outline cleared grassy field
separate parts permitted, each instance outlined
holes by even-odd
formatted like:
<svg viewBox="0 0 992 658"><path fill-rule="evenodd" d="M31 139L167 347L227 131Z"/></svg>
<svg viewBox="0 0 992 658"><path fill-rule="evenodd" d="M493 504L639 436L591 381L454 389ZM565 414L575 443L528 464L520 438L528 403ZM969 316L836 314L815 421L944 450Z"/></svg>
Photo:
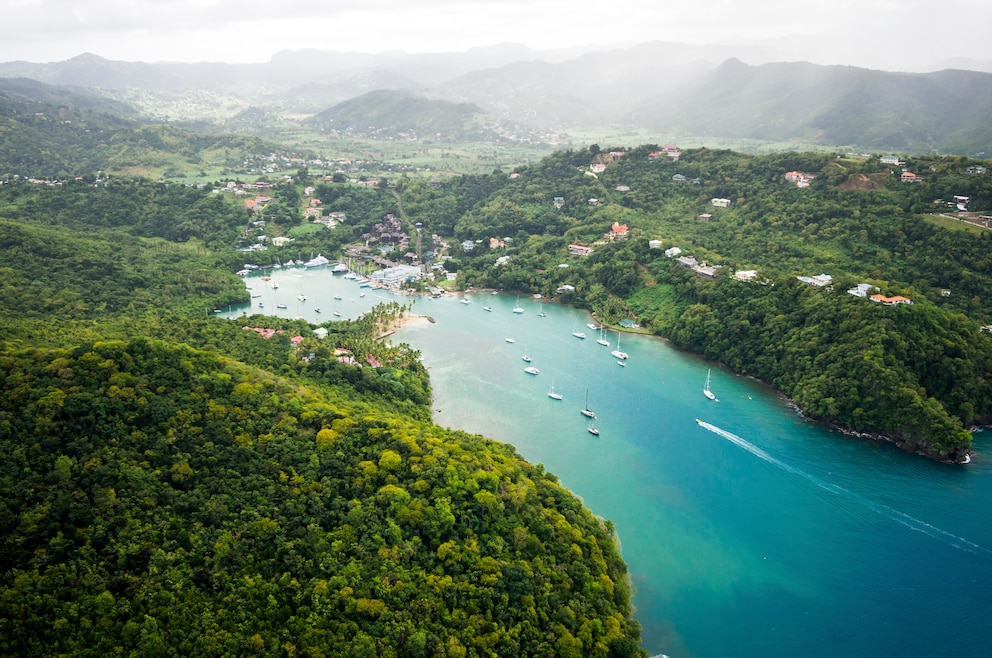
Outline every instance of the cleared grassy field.
<svg viewBox="0 0 992 658"><path fill-rule="evenodd" d="M977 235L989 230L980 226L952 217L945 215L927 215L927 221L947 229L963 231L969 232Z"/></svg>

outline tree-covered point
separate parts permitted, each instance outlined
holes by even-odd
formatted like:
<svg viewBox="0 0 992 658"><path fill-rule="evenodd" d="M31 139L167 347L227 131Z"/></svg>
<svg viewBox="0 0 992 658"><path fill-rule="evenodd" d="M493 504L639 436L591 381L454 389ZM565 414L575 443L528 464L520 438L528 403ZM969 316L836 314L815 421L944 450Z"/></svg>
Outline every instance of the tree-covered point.
<svg viewBox="0 0 992 658"><path fill-rule="evenodd" d="M308 386L190 347L142 340L85 344L70 350L21 350L0 354L0 611L0 652L9 655L148 655L463 656L640 656L638 626L631 618L629 584L608 524L595 519L541 467L528 464L508 446L391 413L335 388Z"/></svg>

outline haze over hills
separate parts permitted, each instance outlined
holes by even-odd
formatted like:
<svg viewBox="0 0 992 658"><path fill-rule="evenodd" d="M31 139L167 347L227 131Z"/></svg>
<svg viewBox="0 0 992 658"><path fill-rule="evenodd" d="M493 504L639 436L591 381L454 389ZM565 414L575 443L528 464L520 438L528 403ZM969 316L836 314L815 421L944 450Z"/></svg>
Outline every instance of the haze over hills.
<svg viewBox="0 0 992 658"><path fill-rule="evenodd" d="M976 155L992 151L992 130L987 119L992 109L992 74L979 71L949 70L920 73L890 72L850 66L774 61L790 43L698 46L658 41L629 47L596 50L536 51L513 43L456 53L372 54L311 50L283 51L264 64L114 62L89 54L50 64L0 63L0 78L27 78L53 85L69 85L132 106L147 119L263 131L281 120L328 128L327 117L347 115L346 123L375 125L380 137L411 133L436 140L440 131L452 139L485 139L475 127L507 121L549 134L610 128L647 131L697 143L725 139L814 147ZM453 130L453 105L426 105L425 100L477 106L464 130ZM424 112L442 112L444 129L428 129ZM404 92L409 102L394 107L396 96L366 95L386 90ZM810 43L805 50L815 54L818 44Z"/></svg>

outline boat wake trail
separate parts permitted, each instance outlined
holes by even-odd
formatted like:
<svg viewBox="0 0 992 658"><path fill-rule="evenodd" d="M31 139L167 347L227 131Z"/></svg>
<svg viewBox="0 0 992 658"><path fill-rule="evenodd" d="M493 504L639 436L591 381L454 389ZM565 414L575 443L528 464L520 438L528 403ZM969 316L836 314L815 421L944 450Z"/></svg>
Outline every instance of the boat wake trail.
<svg viewBox="0 0 992 658"><path fill-rule="evenodd" d="M951 546L967 552L992 558L992 551L982 546L909 515L882 504L872 502L842 487L819 479L770 455L765 451L736 435L697 418L698 425L718 435L757 457L793 475L801 478L829 492L855 500L874 512L911 529L931 537Z"/></svg>

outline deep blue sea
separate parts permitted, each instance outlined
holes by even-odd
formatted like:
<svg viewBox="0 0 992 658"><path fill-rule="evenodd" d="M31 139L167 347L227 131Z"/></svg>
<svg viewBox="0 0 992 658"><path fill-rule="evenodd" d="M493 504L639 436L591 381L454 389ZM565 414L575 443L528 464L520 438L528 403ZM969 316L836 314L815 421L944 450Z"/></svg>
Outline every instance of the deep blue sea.
<svg viewBox="0 0 992 658"><path fill-rule="evenodd" d="M623 334L621 349L630 355L623 368L611 354L619 335L607 331L610 348L598 344L587 313L522 297L474 294L467 305L452 297L436 299L399 297L359 286L325 269L276 271L268 283L253 275L245 281L257 298L247 307L228 309L224 317L259 311L325 322L334 310L349 318L384 300L415 301L414 313L435 317L436 323L415 322L392 337L420 349L432 380L435 422L513 444L528 461L545 465L596 514L614 522L635 591L634 600L646 650L674 658L836 656L988 656L992 650L992 430L976 434L974 462L958 466L939 464L883 444L849 438L800 419L772 389L680 351L656 338ZM598 438L587 431L589 421L579 413L587 401L597 417ZM709 370L717 402L708 401L701 392ZM564 400L547 397L551 383ZM540 369L538 376L523 372L528 364ZM588 334L584 341L572 336L573 330Z"/></svg>

